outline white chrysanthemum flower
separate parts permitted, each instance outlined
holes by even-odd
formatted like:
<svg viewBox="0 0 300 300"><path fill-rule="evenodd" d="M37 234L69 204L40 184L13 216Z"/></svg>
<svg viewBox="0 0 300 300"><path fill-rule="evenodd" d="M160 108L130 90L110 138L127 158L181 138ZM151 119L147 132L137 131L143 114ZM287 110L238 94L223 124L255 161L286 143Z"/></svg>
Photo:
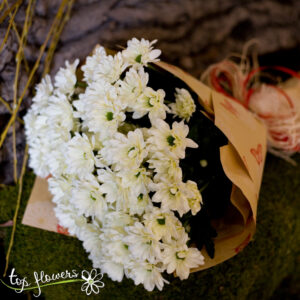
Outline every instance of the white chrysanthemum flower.
<svg viewBox="0 0 300 300"><path fill-rule="evenodd" d="M198 188L196 183L192 181L188 180L186 184L186 186L189 191L188 202L192 212L192 215L195 215L200 211L202 202L202 196Z"/></svg>
<svg viewBox="0 0 300 300"><path fill-rule="evenodd" d="M163 278L161 274L164 270L164 269L158 267L154 264L152 264L148 262L144 262L134 261L130 266L130 268L128 272L128 277L134 280L135 285L141 284L141 282L144 286L146 290L151 291L156 287L161 291L164 285L164 283L169 283L168 281Z"/></svg>
<svg viewBox="0 0 300 300"><path fill-rule="evenodd" d="M93 260L93 266L96 267L101 268L101 270L102 272L107 274L109 278L110 278L114 281L116 281L121 282L124 276L124 268L123 264L119 263L116 263L112 261L110 256L103 254L102 257L99 262Z"/></svg>
<svg viewBox="0 0 300 300"><path fill-rule="evenodd" d="M189 275L191 269L199 266L204 264L204 258L201 253L197 248L188 248L187 245L175 242L165 246L163 253L163 261L167 269L167 273L172 273L175 271L181 280L187 279Z"/></svg>
<svg viewBox="0 0 300 300"><path fill-rule="evenodd" d="M105 80L112 84L119 80L120 76L127 67L128 65L123 59L122 53L118 53L114 56L108 55L104 55L102 50L98 48L95 53L90 59L87 63L87 65L83 66L82 69L84 72L84 77L87 82L91 83L92 81ZM92 70L90 65L94 65ZM95 65L95 61L97 64Z"/></svg>
<svg viewBox="0 0 300 300"><path fill-rule="evenodd" d="M95 73L94 80L96 81L102 78L113 84L114 83L118 80L119 80L120 76L127 67L128 65L123 59L121 53L117 53L114 57L110 55L102 58L99 65L97 70Z"/></svg>
<svg viewBox="0 0 300 300"><path fill-rule="evenodd" d="M68 174L75 174L81 178L83 178L87 176L93 172L95 163L95 160L93 152L93 144L84 133L82 137L78 132L76 132L74 137L68 142L65 157L67 165L67 170Z"/></svg>
<svg viewBox="0 0 300 300"><path fill-rule="evenodd" d="M41 109L47 106L49 98L52 95L53 91L53 86L51 81L51 77L48 75L46 75L42 80L36 87L36 94L33 98L32 100L33 102L32 106L31 106L35 113L39 113Z"/></svg>
<svg viewBox="0 0 300 300"><path fill-rule="evenodd" d="M29 165L39 177L44 177L48 176L50 172L48 162L46 156L49 152L51 148L47 139L48 138L47 133L47 118L44 116L36 115L33 109L29 109L29 110L24 118L25 124L25 132L28 143L30 145L29 150Z"/></svg>
<svg viewBox="0 0 300 300"><path fill-rule="evenodd" d="M70 235L74 235L77 236L81 230L82 226L86 225L86 218L83 216L78 214L78 213L75 208L71 203L65 204L60 203L60 204L55 207L54 210L56 216L61 226L67 228Z"/></svg>
<svg viewBox="0 0 300 300"><path fill-rule="evenodd" d="M186 245L189 240L189 237L183 226L181 222L177 219L176 223L175 224L175 232L173 236L169 239L163 238L162 240L164 244L168 244L176 242L179 245Z"/></svg>
<svg viewBox="0 0 300 300"><path fill-rule="evenodd" d="M47 154L49 150L46 146L41 139L36 139L29 149L29 167L33 169L36 175L37 175L43 178L47 177L50 173L48 162L46 159Z"/></svg>
<svg viewBox="0 0 300 300"><path fill-rule="evenodd" d="M134 119L138 119L142 117L148 113L149 118L152 124L154 124L157 119L165 119L166 117L166 112L170 110L169 109L164 103L165 92L161 89L155 91L151 88L150 87L146 87L143 93L138 97L136 102L132 105L132 110L134 111L133 116Z"/></svg>
<svg viewBox="0 0 300 300"><path fill-rule="evenodd" d="M123 50L122 54L124 58L128 63L133 65L136 66L142 65L146 65L149 63L159 61L158 57L160 56L161 52L161 50L155 49L154 50L152 46L157 40L150 42L142 38L140 41L138 39L134 38L133 39L128 41L127 44L127 49Z"/></svg>
<svg viewBox="0 0 300 300"><path fill-rule="evenodd" d="M75 89L75 85L77 81L76 74L76 69L79 63L79 59L76 59L71 65L67 60L66 63L66 68L60 68L55 77L55 82L54 84L60 93L67 95L71 95L73 94Z"/></svg>
<svg viewBox="0 0 300 300"><path fill-rule="evenodd" d="M123 169L122 170L118 172L118 176L121 178L122 186L125 188L130 188L135 196L137 196L142 193L143 194L147 194L150 190L150 186L152 185L152 181L150 176L151 174L146 168L142 167L141 168Z"/></svg>
<svg viewBox="0 0 300 300"><path fill-rule="evenodd" d="M91 258L92 256L93 260L99 259L102 254L101 247L102 249L102 243L99 237L101 233L101 229L100 228L97 224L93 223L88 223L83 226L82 227L77 235L80 240L83 241L83 246L87 252L89 252Z"/></svg>
<svg viewBox="0 0 300 300"><path fill-rule="evenodd" d="M99 152L103 147L103 142L101 138L99 133L87 132L84 133L90 138L88 139L94 139L94 150Z"/></svg>
<svg viewBox="0 0 300 300"><path fill-rule="evenodd" d="M28 111L26 115L24 116L25 128L25 132L28 143L34 147L36 142L37 143L41 143L41 138L43 138L43 134L46 134L48 129L47 122L47 117L43 115L39 114L36 114L32 108L32 106ZM30 152L30 147L29 150Z"/></svg>
<svg viewBox="0 0 300 300"><path fill-rule="evenodd" d="M117 132L111 139L104 141L104 146L100 152L104 160L110 165L114 165L114 170L120 170L123 168L138 168L146 157L148 153L141 129L137 129L128 133L127 137L123 134Z"/></svg>
<svg viewBox="0 0 300 300"><path fill-rule="evenodd" d="M74 180L73 182L72 195L70 200L77 209L79 213L87 217L91 216L93 217L97 217L99 221L103 221L104 215L107 210L107 206L104 198L100 189L100 184L93 175L92 175L84 180Z"/></svg>
<svg viewBox="0 0 300 300"><path fill-rule="evenodd" d="M71 137L69 132L66 128L57 126L55 123L50 126L45 122L47 126L51 128L45 127L44 120L48 121L47 117L41 115L34 119L32 117L31 121L37 126L32 130L30 129L27 122L26 129L26 135L30 135L30 131L32 132L31 137L27 140L31 146L29 150L30 157L29 164L35 171L38 176L45 177L50 174L55 175L59 175L64 172L66 166L63 155L65 147L67 142ZM36 129L39 129L37 133Z"/></svg>
<svg viewBox="0 0 300 300"><path fill-rule="evenodd" d="M59 176L67 172L67 163L65 158L65 154L67 149L67 142L71 139L71 135L67 132L60 128L56 128L48 131L48 137L44 145L48 151L48 152L44 154L48 165L49 173L54 176ZM65 136L62 134L65 133Z"/></svg>
<svg viewBox="0 0 300 300"><path fill-rule="evenodd" d="M142 215L145 211L150 210L153 208L153 205L148 193L142 193L136 194L136 192L132 192L134 193L131 193L131 197L129 199L129 213L132 215Z"/></svg>
<svg viewBox="0 0 300 300"><path fill-rule="evenodd" d="M156 263L157 261L161 261L161 243L157 241L152 232L140 222L136 222L133 226L127 227L126 230L128 234L123 240L129 247L129 249L134 259L145 261L147 260L151 263Z"/></svg>
<svg viewBox="0 0 300 300"><path fill-rule="evenodd" d="M125 212L119 211L109 211L104 215L103 227L108 228L112 228L117 231L121 233L125 234L125 227L133 225L137 220L135 217L129 215Z"/></svg>
<svg viewBox="0 0 300 300"><path fill-rule="evenodd" d="M92 56L88 56L85 63L81 68L82 72L83 70L84 80L89 83L90 83L94 81L98 78L97 75L101 61L107 57L105 49L101 46L97 46L94 50L94 52Z"/></svg>
<svg viewBox="0 0 300 300"><path fill-rule="evenodd" d="M46 118L42 118L45 120L43 121L44 125L43 126L37 125L39 124L38 121L39 116L35 113L33 109L33 104L28 110L26 115L24 116L25 128L25 132L27 140L30 144L33 144L34 140L36 140L40 131L40 128L45 127L47 123L47 119Z"/></svg>
<svg viewBox="0 0 300 300"><path fill-rule="evenodd" d="M65 173L66 173L68 167L66 161L65 157L65 153L67 148L67 141L61 139L61 143L60 143L56 140L53 139L53 144L51 150L45 156L47 160L49 167L49 174L53 175L54 176L60 176Z"/></svg>
<svg viewBox="0 0 300 300"><path fill-rule="evenodd" d="M121 178L116 175L115 173L108 169L101 169L96 172L98 172L98 179L101 184L100 188L101 192L105 195L106 202L114 205L113 208L118 211L121 210L127 213L129 205L129 201L131 194L130 188L124 188L121 182Z"/></svg>
<svg viewBox="0 0 300 300"><path fill-rule="evenodd" d="M147 86L149 78L149 75L144 70L142 67L137 70L133 68L130 68L125 77L124 80L119 80L117 83L118 88L118 92L123 103L124 103L131 109L129 110L133 110L132 108L137 99L144 91Z"/></svg>
<svg viewBox="0 0 300 300"><path fill-rule="evenodd" d="M159 182L163 179L166 179L171 182L178 182L182 181L182 170L179 165L179 159L177 159L171 156L165 155L165 154L161 152L157 152L152 155L152 157L147 162L149 163L149 167L150 169L154 169L156 173L153 178L155 182Z"/></svg>
<svg viewBox="0 0 300 300"><path fill-rule="evenodd" d="M163 181L161 182L152 184L152 190L156 192L152 198L153 202L161 203L161 209L163 212L167 212L171 210L178 212L181 217L190 210L188 199L190 197L193 195L188 189L186 184L182 182L173 182Z"/></svg>
<svg viewBox="0 0 300 300"><path fill-rule="evenodd" d="M65 94L58 93L55 95L53 95L49 97L49 102L48 106L44 109L42 113L47 117L47 121L49 128L53 128L54 125L58 126L63 129L70 131L73 129L74 125L73 109Z"/></svg>
<svg viewBox="0 0 300 300"><path fill-rule="evenodd" d="M73 104L78 111L74 112L75 117L81 118L83 122L82 126L95 133L99 133L102 140L112 136L113 134L117 132L118 126L125 120L124 107L117 97L116 89L104 80L98 80L87 87L84 93L79 95L79 100L73 101Z"/></svg>
<svg viewBox="0 0 300 300"><path fill-rule="evenodd" d="M169 126L164 120L157 119L157 120L153 125L153 127L149 129L150 136L147 141L153 153L160 151L167 153L175 158L185 158L185 151L186 147L196 148L199 146L195 142L190 139L185 137L188 135L189 128L182 120L180 123L176 122L173 122L171 130Z"/></svg>
<svg viewBox="0 0 300 300"><path fill-rule="evenodd" d="M100 238L102 242L102 251L108 255L114 263L126 265L130 263L131 258L130 257L130 253L128 245L123 241L124 237L128 234L125 234L125 235L114 229L108 228L104 228L103 227L101 235L100 233Z"/></svg>
<svg viewBox="0 0 300 300"><path fill-rule="evenodd" d="M39 176L45 177L51 174L57 176L65 172L66 166L64 155L67 143L71 138L70 131L74 128L73 111L72 107L64 94L58 93L49 97L47 106L43 107L37 115L35 115L32 109L25 117L25 124L26 135L28 135L28 140L31 146L29 150L30 156L30 165Z"/></svg>
<svg viewBox="0 0 300 300"><path fill-rule="evenodd" d="M71 196L72 186L72 182L73 178L68 176L64 176L54 177L53 176L48 179L48 184L49 190L53 196L52 201L57 204L68 204Z"/></svg>
<svg viewBox="0 0 300 300"><path fill-rule="evenodd" d="M174 215L173 211L167 212L162 212L159 208L155 207L152 208L152 209L143 216L144 221L143 222L146 227L150 230L151 230L157 240L164 238L168 240L172 238L171 237L176 235L176 225L178 221L178 220Z"/></svg>
<svg viewBox="0 0 300 300"><path fill-rule="evenodd" d="M170 105L171 111L174 115L186 120L188 122L195 111L196 110L196 106L192 97L189 92L185 89L181 88L183 89L176 88L175 99L175 103L168 104Z"/></svg>

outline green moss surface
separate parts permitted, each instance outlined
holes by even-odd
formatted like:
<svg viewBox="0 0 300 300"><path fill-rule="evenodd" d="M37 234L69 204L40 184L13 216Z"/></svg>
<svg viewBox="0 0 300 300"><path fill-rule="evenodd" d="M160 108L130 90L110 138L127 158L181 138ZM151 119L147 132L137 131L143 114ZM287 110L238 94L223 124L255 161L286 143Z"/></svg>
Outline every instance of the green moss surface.
<svg viewBox="0 0 300 300"><path fill-rule="evenodd" d="M300 239L300 168L291 166L286 162L269 155L267 159L258 208L257 231L254 239L243 251L233 258L211 269L191 274L188 280L182 281L172 276L167 276L171 283L165 286L162 292L156 291L149 293L141 286L135 286L131 280L124 279L122 283L114 282L104 276L105 287L101 290L99 295L87 297L90 299L207 299L242 299L269 299L282 281L289 276L290 280L295 280L299 279ZM15 239L10 261L10 270L13 266L21 277L32 278L33 271L43 271L48 274L75 269L79 271L85 269L90 270L92 266L80 242L74 238L61 235L25 226L20 223L24 210L35 176L29 172L25 178L22 202ZM74 283L58 286L44 287L41 294L48 300L73 299L87 299L86 294L80 291L81 283ZM17 187L8 187L0 191L0 223L12 218L15 204L17 191ZM0 229L6 231L6 245L10 234L10 229ZM300 159L299 154L296 158L300 166Z"/></svg>

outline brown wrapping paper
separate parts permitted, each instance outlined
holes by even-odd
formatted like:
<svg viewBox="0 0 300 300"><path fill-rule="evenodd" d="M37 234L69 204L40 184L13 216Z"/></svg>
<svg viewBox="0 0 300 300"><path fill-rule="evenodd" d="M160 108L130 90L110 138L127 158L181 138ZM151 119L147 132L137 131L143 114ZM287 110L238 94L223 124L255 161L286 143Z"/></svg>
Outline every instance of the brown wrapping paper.
<svg viewBox="0 0 300 300"><path fill-rule="evenodd" d="M199 102L205 109L204 114L214 121L215 125L226 135L229 141L228 145L224 146L220 149L221 162L226 175L233 183L232 187L231 200L232 206L228 211L224 219L215 223L214 225L218 233L218 237L214 239L215 245L215 255L214 259L209 258L205 250L202 250L205 260L205 265L192 271L196 271L208 268L220 263L232 257L242 250L250 241L255 231L256 217L258 198L261 183L266 151L266 129L256 118L241 105L233 101L225 96L214 91L190 75L178 68L160 61L157 65L181 79L199 96ZM22 222L23 224L47 230L68 234L64 228L60 227L56 218L53 212L54 205L51 201L51 195L47 188L47 183L46 179L37 178L34 185Z"/></svg>

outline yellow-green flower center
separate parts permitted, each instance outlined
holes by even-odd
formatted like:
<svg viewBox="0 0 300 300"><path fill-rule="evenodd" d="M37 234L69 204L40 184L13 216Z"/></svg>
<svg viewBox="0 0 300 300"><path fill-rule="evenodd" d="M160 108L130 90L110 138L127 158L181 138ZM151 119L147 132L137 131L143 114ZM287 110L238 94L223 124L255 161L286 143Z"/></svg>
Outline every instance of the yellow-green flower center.
<svg viewBox="0 0 300 300"><path fill-rule="evenodd" d="M157 221L158 224L161 225L165 225L165 218L158 218Z"/></svg>
<svg viewBox="0 0 300 300"><path fill-rule="evenodd" d="M106 119L109 121L113 120L113 113L111 112L107 112L106 115Z"/></svg>
<svg viewBox="0 0 300 300"><path fill-rule="evenodd" d="M136 56L135 60L137 63L141 63L141 61L142 55L140 54L137 56Z"/></svg>
<svg viewBox="0 0 300 300"><path fill-rule="evenodd" d="M175 256L176 254L176 259L183 260L185 259L185 253L186 255L185 251L180 251L176 252Z"/></svg>
<svg viewBox="0 0 300 300"><path fill-rule="evenodd" d="M166 139L169 145L171 146L175 146L175 138L171 135L169 135Z"/></svg>

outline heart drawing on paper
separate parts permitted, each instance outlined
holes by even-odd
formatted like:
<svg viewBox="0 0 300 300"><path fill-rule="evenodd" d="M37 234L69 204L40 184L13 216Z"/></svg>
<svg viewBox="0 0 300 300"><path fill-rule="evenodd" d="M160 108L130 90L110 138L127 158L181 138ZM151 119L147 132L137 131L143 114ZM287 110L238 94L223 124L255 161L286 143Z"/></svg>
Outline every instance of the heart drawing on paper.
<svg viewBox="0 0 300 300"><path fill-rule="evenodd" d="M57 225L57 232L61 234L68 235L69 235L68 229L58 224Z"/></svg>
<svg viewBox="0 0 300 300"><path fill-rule="evenodd" d="M238 113L236 109L229 100L225 98L224 100L225 101L220 104L225 108L225 109L233 114L237 117L238 117Z"/></svg>
<svg viewBox="0 0 300 300"><path fill-rule="evenodd" d="M262 149L262 145L260 144L258 144L256 150L255 148L251 148L250 151L252 155L253 155L256 160L259 166L261 164L263 160Z"/></svg>

